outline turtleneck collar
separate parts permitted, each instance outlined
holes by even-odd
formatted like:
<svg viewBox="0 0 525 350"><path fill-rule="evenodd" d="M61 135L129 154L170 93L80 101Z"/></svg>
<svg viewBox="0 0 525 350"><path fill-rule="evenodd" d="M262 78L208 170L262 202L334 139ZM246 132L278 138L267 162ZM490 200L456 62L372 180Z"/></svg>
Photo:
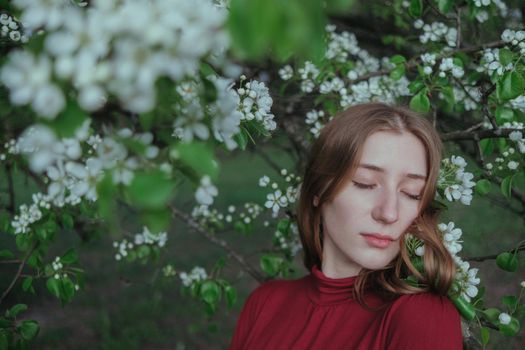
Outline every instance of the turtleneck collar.
<svg viewBox="0 0 525 350"><path fill-rule="evenodd" d="M313 266L310 275L310 285L307 292L309 297L315 304L322 305L331 305L348 302L353 300L353 287L356 280L357 276L342 278L331 278L326 276L317 266Z"/></svg>

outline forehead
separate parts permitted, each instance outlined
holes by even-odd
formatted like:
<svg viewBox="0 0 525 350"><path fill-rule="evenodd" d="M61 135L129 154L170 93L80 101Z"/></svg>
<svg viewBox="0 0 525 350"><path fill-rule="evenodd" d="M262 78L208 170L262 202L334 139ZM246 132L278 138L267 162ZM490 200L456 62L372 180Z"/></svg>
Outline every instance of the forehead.
<svg viewBox="0 0 525 350"><path fill-rule="evenodd" d="M423 142L413 134L409 132L377 131L367 137L363 146L360 160L356 170L363 169L388 174L397 175L401 175L416 179L425 179L427 176L427 153Z"/></svg>

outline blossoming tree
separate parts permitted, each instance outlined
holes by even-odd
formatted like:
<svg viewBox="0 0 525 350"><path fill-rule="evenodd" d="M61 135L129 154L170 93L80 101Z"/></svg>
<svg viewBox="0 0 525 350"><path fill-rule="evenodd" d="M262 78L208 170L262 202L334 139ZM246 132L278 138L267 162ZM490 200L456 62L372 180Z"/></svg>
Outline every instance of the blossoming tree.
<svg viewBox="0 0 525 350"><path fill-rule="evenodd" d="M525 53L524 11L519 1L473 0L346 1L208 0L17 0L0 2L1 57L0 62L0 164L3 168L0 231L15 249L0 249L0 267L15 266L1 295L0 348L24 348L39 332L38 322L23 318L26 304L10 304L9 296L15 292L50 293L65 305L84 289L84 273L75 246L56 257L47 253L63 230L75 230L82 238L94 231L106 231L114 237L115 263L149 262L165 252L171 220L177 219L228 253L230 262L261 283L268 278L287 277L300 250L294 206L301 181L299 174L309 143L318 136L324 124L349 105L371 101L408 104L412 109L430 116L446 144L456 144L464 155L448 154L443 162L434 205L445 210L452 203L469 206L476 196L494 196L499 191L507 209L520 218L525 213L524 177ZM449 296L463 316L465 342L469 348L486 347L493 331L509 336L518 335L525 312L522 281L519 294L504 297L499 306L485 306L478 269L470 266L473 261L493 260L504 271L517 271L525 240L493 255L465 258L460 254L469 237L453 222L439 224L444 243L456 261L457 274ZM262 173L258 185L269 190L265 201L220 209L213 206L217 195L229 196L216 186L220 169L216 151L230 152L254 148L276 136L283 136L299 167L278 170L283 179L273 179ZM202 301L209 313L214 313L223 295L229 306L236 302L236 288L231 282L201 266L196 255L194 268L187 272L169 263L161 269L165 278L177 278L192 296ZM258 219L273 233L273 251L261 253L257 268L220 233L228 231L249 232ZM192 208L174 206L178 187L186 180L194 185L194 203ZM423 273L424 242L412 236L407 242L415 266ZM143 223L134 235L125 228L122 208L133 210ZM28 201L19 200L27 190L18 179L25 179L35 190ZM277 167L268 156L263 155L271 167ZM413 283L419 283L413 275L405 277ZM379 33L375 25L380 21L384 26ZM466 158L473 159L468 172ZM363 47L357 39L368 41Z"/></svg>

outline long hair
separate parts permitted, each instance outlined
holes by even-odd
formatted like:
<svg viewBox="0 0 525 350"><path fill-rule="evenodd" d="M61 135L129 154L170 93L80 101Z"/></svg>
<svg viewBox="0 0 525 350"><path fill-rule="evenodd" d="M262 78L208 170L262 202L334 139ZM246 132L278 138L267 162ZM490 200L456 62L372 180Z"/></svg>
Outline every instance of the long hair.
<svg viewBox="0 0 525 350"><path fill-rule="evenodd" d="M360 304L365 306L363 302L365 286L372 286L386 297L393 298L399 295L429 291L442 295L446 295L453 281L455 270L453 258L444 245L437 227L439 210L430 205L435 195L441 160L443 146L438 133L428 120L407 108L391 106L381 103L366 103L350 107L332 119L322 130L318 138L311 147L309 159L306 166L298 204L298 224L304 257L304 265L309 271L315 265L321 268L323 245L321 210L323 204L331 200L336 196L347 178L352 176L360 160L364 143L368 136L377 131L409 132L416 136L425 146L428 176L420 203L418 216L399 240L400 252L387 266L379 270L362 269L357 278L354 290L354 295ZM423 241L425 247L423 259L424 265L424 275L411 263L405 243L406 233L410 233ZM410 274L415 275L419 283L418 288L403 280ZM313 205L315 196L318 204Z"/></svg>

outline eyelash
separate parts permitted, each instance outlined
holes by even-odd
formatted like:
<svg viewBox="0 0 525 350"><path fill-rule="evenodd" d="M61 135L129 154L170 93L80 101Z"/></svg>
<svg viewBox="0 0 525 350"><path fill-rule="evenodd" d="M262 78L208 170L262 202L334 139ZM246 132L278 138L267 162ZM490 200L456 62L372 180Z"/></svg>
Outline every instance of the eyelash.
<svg viewBox="0 0 525 350"><path fill-rule="evenodd" d="M353 183L357 186L356 187L364 189L371 189L375 187L375 185L368 185L359 183L354 181ZM421 201L421 196L419 195L416 196L405 193L410 199L419 201L420 199Z"/></svg>

